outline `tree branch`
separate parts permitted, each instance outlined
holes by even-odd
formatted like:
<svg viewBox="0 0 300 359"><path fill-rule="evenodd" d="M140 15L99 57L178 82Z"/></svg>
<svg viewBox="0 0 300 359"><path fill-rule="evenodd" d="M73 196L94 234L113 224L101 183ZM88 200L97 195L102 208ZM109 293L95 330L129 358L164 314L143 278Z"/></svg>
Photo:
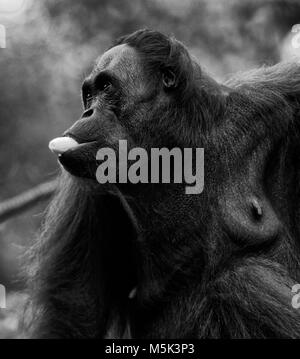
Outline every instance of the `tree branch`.
<svg viewBox="0 0 300 359"><path fill-rule="evenodd" d="M57 180L53 180L48 182L43 183L29 190L24 192L21 194L4 201L4 202L0 203L0 223L5 221L10 218L18 215L39 203L39 202L44 201L50 198L54 192L57 186Z"/></svg>

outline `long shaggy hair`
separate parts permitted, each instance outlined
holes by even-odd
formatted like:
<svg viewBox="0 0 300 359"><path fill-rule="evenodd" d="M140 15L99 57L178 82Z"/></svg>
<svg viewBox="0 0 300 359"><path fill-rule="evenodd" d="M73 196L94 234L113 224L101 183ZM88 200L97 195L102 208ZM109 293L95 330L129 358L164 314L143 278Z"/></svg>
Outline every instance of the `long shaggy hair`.
<svg viewBox="0 0 300 359"><path fill-rule="evenodd" d="M180 85L174 93L174 102L161 112L160 121L152 120L163 139L171 134L184 144L201 144L205 149L205 189L200 198L182 202L176 199L176 191L169 197L162 197L162 204L147 206L150 196L145 196L145 205L137 210L148 219L151 229L137 231L130 209L124 203L134 204L134 197L122 202L122 197L103 190L92 180L75 178L63 170L58 190L48 210L41 235L31 253L30 275L31 305L33 316L29 329L33 337L46 338L92 338L115 337L170 338L300 338L300 310L293 309L291 287L300 282L299 201L300 166L299 157L299 128L300 66L296 64L280 64L237 75L222 85L215 84L191 59L187 50L176 40L156 32L143 30L119 40L116 44L126 43L137 50L147 71L153 75L163 68L171 68L176 74ZM251 191L261 200L267 217L264 226L260 228L240 216ZM131 300L127 296L135 286L138 294ZM147 290L138 290L147 281ZM262 174L262 181L257 179Z"/></svg>

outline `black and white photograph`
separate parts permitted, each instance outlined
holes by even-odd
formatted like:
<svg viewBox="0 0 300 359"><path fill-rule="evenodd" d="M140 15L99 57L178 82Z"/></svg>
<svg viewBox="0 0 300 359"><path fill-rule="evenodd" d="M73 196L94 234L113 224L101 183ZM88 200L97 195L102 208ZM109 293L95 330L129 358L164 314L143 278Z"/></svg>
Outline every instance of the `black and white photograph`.
<svg viewBox="0 0 300 359"><path fill-rule="evenodd" d="M29 342L33 339L98 339L103 345L96 350L108 357L139 357L143 354L199 357L199 343L219 339L214 345L228 339L300 339L300 0L0 0L0 339L23 339L16 342Z"/></svg>

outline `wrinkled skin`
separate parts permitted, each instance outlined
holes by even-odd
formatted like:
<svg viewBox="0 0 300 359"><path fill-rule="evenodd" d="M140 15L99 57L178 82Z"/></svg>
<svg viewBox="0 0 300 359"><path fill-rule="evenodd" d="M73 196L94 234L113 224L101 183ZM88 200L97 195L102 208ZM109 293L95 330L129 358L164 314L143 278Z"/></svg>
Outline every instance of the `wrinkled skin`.
<svg viewBox="0 0 300 359"><path fill-rule="evenodd" d="M83 85L83 99L86 109L82 116L65 134L75 138L79 143L92 142L77 149L67 151L61 156L60 161L66 169L78 176L89 176L94 177L96 170L95 164L96 153L99 147L109 146L116 149L118 148L118 139L124 139L131 141L130 129L134 130L133 136L139 133L138 125L141 118L145 117L150 110L152 103L146 100L152 95L148 90L146 86L146 79L141 68L137 55L134 50L126 45L119 45L106 52L98 61L94 69ZM93 97L88 104L86 98L90 93ZM103 85L104 87L107 81L109 84L109 88L101 90Z"/></svg>

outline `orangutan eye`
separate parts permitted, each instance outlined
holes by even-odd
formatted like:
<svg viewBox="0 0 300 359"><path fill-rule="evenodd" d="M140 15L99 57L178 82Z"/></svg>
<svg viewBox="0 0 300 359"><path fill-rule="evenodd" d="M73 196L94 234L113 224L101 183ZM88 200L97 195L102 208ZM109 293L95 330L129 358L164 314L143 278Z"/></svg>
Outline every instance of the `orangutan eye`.
<svg viewBox="0 0 300 359"><path fill-rule="evenodd" d="M84 98L83 99L85 108L91 107L90 106L93 99L93 94L90 92L86 92L88 93L84 94Z"/></svg>
<svg viewBox="0 0 300 359"><path fill-rule="evenodd" d="M85 97L86 102L87 101L90 101L91 100L93 96L92 97L92 93L87 93Z"/></svg>
<svg viewBox="0 0 300 359"><path fill-rule="evenodd" d="M82 88L82 98L83 104L85 109L89 107L93 99L93 94L92 87L91 83L87 80L83 83Z"/></svg>
<svg viewBox="0 0 300 359"><path fill-rule="evenodd" d="M101 91L105 91L109 89L111 86L112 85L111 82L107 81L106 81L102 83L98 86L97 85L97 89L101 92Z"/></svg>
<svg viewBox="0 0 300 359"><path fill-rule="evenodd" d="M109 75L105 73L100 73L95 80L95 86L97 90L101 92L101 91L105 91L109 89L112 85L112 83L111 79Z"/></svg>

